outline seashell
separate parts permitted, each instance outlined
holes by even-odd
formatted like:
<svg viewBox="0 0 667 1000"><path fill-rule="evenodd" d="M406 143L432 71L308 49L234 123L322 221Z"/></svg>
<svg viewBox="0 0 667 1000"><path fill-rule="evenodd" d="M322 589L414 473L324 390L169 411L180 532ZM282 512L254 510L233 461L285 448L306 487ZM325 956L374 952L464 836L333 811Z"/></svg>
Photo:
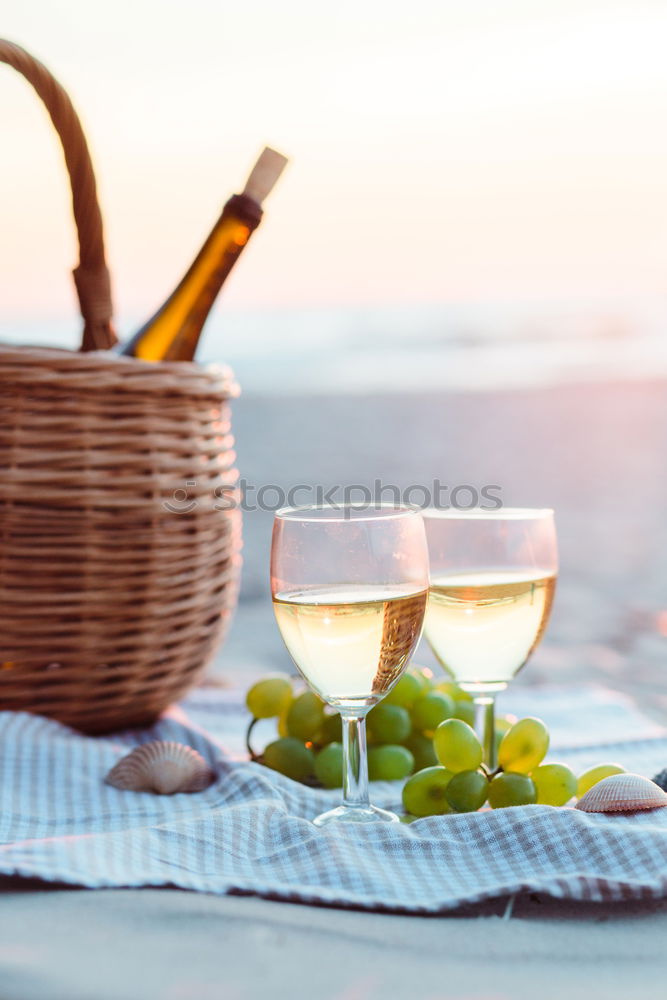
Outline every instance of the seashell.
<svg viewBox="0 0 667 1000"><path fill-rule="evenodd" d="M660 788L667 792L667 767L655 775L652 779Z"/></svg>
<svg viewBox="0 0 667 1000"><path fill-rule="evenodd" d="M657 808L667 806L667 793L651 780L640 775L629 773L624 773L607 777L593 786L577 803L575 808L588 812L632 812Z"/></svg>
<svg viewBox="0 0 667 1000"><path fill-rule="evenodd" d="M189 793L201 791L214 781L214 773L200 754L189 746L171 741L155 741L138 747L118 762L107 775L105 781L114 787L123 790L141 791L167 795L177 793Z"/></svg>

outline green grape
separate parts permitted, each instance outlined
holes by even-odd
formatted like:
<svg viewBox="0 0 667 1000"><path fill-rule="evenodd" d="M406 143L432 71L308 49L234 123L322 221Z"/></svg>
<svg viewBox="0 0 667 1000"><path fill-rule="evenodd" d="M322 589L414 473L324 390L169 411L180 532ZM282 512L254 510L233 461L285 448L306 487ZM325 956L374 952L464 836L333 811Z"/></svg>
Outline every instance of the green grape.
<svg viewBox="0 0 667 1000"><path fill-rule="evenodd" d="M413 733L405 740L405 745L412 754L414 759L414 772L437 765L438 761L433 746L433 740L421 734Z"/></svg>
<svg viewBox="0 0 667 1000"><path fill-rule="evenodd" d="M433 733L439 724L453 715L454 709L454 702L448 695L433 691L419 698L413 705L410 713L414 730L424 733Z"/></svg>
<svg viewBox="0 0 667 1000"><path fill-rule="evenodd" d="M410 824L420 817L418 817L406 814L399 817L399 821L404 824Z"/></svg>
<svg viewBox="0 0 667 1000"><path fill-rule="evenodd" d="M450 680L448 681L440 681L435 686L435 690L441 693L446 694L454 700L455 702L462 701L472 702L472 695L460 688L456 682Z"/></svg>
<svg viewBox="0 0 667 1000"><path fill-rule="evenodd" d="M341 787L343 782L343 750L341 742L331 742L316 755L314 765L315 776L325 788L334 788Z"/></svg>
<svg viewBox="0 0 667 1000"><path fill-rule="evenodd" d="M409 713L406 709L395 705L380 703L370 710L367 717L368 740L372 743L379 743L402 744L411 732L411 722Z"/></svg>
<svg viewBox="0 0 667 1000"><path fill-rule="evenodd" d="M482 762L483 756L483 750L480 741L471 727L460 719L448 719L441 723L437 728L434 735L434 749L439 762L449 770L455 773L468 770L476 770Z"/></svg>
<svg viewBox="0 0 667 1000"><path fill-rule="evenodd" d="M320 698L312 692L306 691L300 695L294 700L289 708L286 719L287 730L290 736L306 741L314 739L321 727L324 716L324 705Z"/></svg>
<svg viewBox="0 0 667 1000"><path fill-rule="evenodd" d="M472 727L474 724L475 715L473 703L471 701L457 700L454 705L454 717L459 719L465 722Z"/></svg>
<svg viewBox="0 0 667 1000"><path fill-rule="evenodd" d="M501 736L505 734L518 720L516 716L510 715L503 715L495 717L495 732Z"/></svg>
<svg viewBox="0 0 667 1000"><path fill-rule="evenodd" d="M279 737L286 738L290 736L287 725L287 717L291 701L290 701L287 706L280 715L277 720L277 730Z"/></svg>
<svg viewBox="0 0 667 1000"><path fill-rule="evenodd" d="M342 742L342 720L339 713L325 715L316 741L323 746L332 742Z"/></svg>
<svg viewBox="0 0 667 1000"><path fill-rule="evenodd" d="M537 803L555 806L563 806L575 795L577 788L577 780L570 768L563 764L555 763L548 763L539 766L530 773L537 790Z"/></svg>
<svg viewBox="0 0 667 1000"><path fill-rule="evenodd" d="M436 815L447 813L451 810L446 798L446 789L453 776L446 768L439 766L433 766L420 771L410 777L404 786L402 795L403 805L407 813L417 817Z"/></svg>
<svg viewBox="0 0 667 1000"><path fill-rule="evenodd" d="M486 801L489 785L486 775L477 770L467 770L455 773L447 787L446 794L447 800L452 809L459 813L477 811Z"/></svg>
<svg viewBox="0 0 667 1000"><path fill-rule="evenodd" d="M429 671L428 675L422 668L414 667L407 672L419 682L421 695L425 695L431 691L433 687L432 675Z"/></svg>
<svg viewBox="0 0 667 1000"><path fill-rule="evenodd" d="M246 697L246 704L252 715L256 718L269 718L279 716L288 707L293 695L292 687L289 680L283 676L265 677L253 685L248 691Z"/></svg>
<svg viewBox="0 0 667 1000"><path fill-rule="evenodd" d="M516 773L529 774L539 765L546 755L549 745L549 733L544 723L539 718L527 717L518 721L506 732L501 741L498 751L498 765L505 770Z"/></svg>
<svg viewBox="0 0 667 1000"><path fill-rule="evenodd" d="M411 752L403 746L388 744L369 748L368 759L369 779L374 780L403 780L412 772L414 765L414 758Z"/></svg>
<svg viewBox="0 0 667 1000"><path fill-rule="evenodd" d="M535 803L537 799L537 790L535 784L528 775L520 773L504 772L496 775L491 781L488 788L488 803L494 809Z"/></svg>
<svg viewBox="0 0 667 1000"><path fill-rule="evenodd" d="M263 758L264 764L268 767L298 781L303 781L314 774L314 754L300 740L293 738L286 738L276 740L268 745L264 751Z"/></svg>
<svg viewBox="0 0 667 1000"><path fill-rule="evenodd" d="M405 672L383 700L384 704L396 705L406 708L410 708L415 701L422 693L422 685L419 679L413 673Z"/></svg>
<svg viewBox="0 0 667 1000"><path fill-rule="evenodd" d="M440 680L435 683L434 690L447 695L455 701L459 698L461 692L457 684L451 680Z"/></svg>
<svg viewBox="0 0 667 1000"><path fill-rule="evenodd" d="M497 760L498 751L504 734L518 721L516 717L512 715L506 715L502 716L497 716L495 720L494 742L495 744L495 755Z"/></svg>
<svg viewBox="0 0 667 1000"><path fill-rule="evenodd" d="M577 798L581 798L590 788L605 778L616 774L625 773L625 769L620 765L612 763L598 765L589 769L580 776L577 783L576 794Z"/></svg>

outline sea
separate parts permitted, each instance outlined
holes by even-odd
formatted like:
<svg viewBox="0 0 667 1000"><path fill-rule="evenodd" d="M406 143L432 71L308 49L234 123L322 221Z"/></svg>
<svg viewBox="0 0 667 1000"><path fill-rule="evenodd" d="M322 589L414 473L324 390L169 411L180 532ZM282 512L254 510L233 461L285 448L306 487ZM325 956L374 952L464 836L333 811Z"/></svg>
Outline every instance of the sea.
<svg viewBox="0 0 667 1000"><path fill-rule="evenodd" d="M591 681L629 693L664 723L667 718L667 464L667 296L664 302L538 304L430 305L238 311L221 300L207 324L202 341L201 360L232 365L243 393L232 409L240 476L249 484L287 489L297 483L331 487L335 484L430 484L499 484L507 506L550 506L556 509L561 566L556 604L547 637L520 678L526 682L576 684ZM268 571L273 512L259 507L245 511L242 588L234 626L213 668L217 676L244 684L254 673L292 668L271 612ZM75 318L30 324L5 323L0 339L75 348L81 331ZM130 335L145 317L119 315L120 335ZM428 662L424 645L417 662Z"/></svg>
<svg viewBox="0 0 667 1000"><path fill-rule="evenodd" d="M667 377L667 293L663 299L556 303L476 303L228 310L223 303L217 306L204 331L198 360L231 365L245 392L280 395L341 393L364 394L418 391L508 389L540 385ZM79 332L75 319L8 323L0 334L1 340L76 348ZM131 334L145 317L121 316L117 324L121 337Z"/></svg>

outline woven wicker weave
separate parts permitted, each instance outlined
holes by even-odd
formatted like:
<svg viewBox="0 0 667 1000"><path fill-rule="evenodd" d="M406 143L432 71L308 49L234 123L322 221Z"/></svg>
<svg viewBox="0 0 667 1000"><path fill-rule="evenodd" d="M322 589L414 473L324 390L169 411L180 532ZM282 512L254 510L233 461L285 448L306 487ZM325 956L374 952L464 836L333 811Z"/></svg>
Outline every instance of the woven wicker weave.
<svg viewBox="0 0 667 1000"><path fill-rule="evenodd" d="M204 369L189 363L151 364L98 351L75 353L48 349L0 346L0 708L42 713L90 733L146 724L196 681L228 623L236 598L240 559L240 513L229 501L237 479L228 404L238 391L229 369ZM88 339L110 336L110 298L102 280L103 308L84 295L81 302ZM0 58L13 63L30 56L0 40ZM97 308L97 325L88 321Z"/></svg>

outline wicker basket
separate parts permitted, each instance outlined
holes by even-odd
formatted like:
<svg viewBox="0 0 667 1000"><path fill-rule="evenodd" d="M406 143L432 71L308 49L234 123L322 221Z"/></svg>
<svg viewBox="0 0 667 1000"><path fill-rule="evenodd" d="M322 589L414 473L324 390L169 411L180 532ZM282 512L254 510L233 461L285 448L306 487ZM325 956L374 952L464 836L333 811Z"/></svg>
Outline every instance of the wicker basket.
<svg viewBox="0 0 667 1000"><path fill-rule="evenodd" d="M225 630L236 600L240 561L240 513L233 501L237 476L228 404L238 391L229 369L204 369L188 363L151 364L98 351L78 353L48 349L0 346L0 708L41 713L91 733L147 724L195 682ZM81 264L75 273L84 323L84 346L112 344L111 305L94 181L84 140L69 101L47 71L18 47L0 40L0 60L11 63L30 80L45 101L63 141L70 175L81 249ZM79 131L62 126L63 99ZM90 171L87 186L78 182L82 172Z"/></svg>

